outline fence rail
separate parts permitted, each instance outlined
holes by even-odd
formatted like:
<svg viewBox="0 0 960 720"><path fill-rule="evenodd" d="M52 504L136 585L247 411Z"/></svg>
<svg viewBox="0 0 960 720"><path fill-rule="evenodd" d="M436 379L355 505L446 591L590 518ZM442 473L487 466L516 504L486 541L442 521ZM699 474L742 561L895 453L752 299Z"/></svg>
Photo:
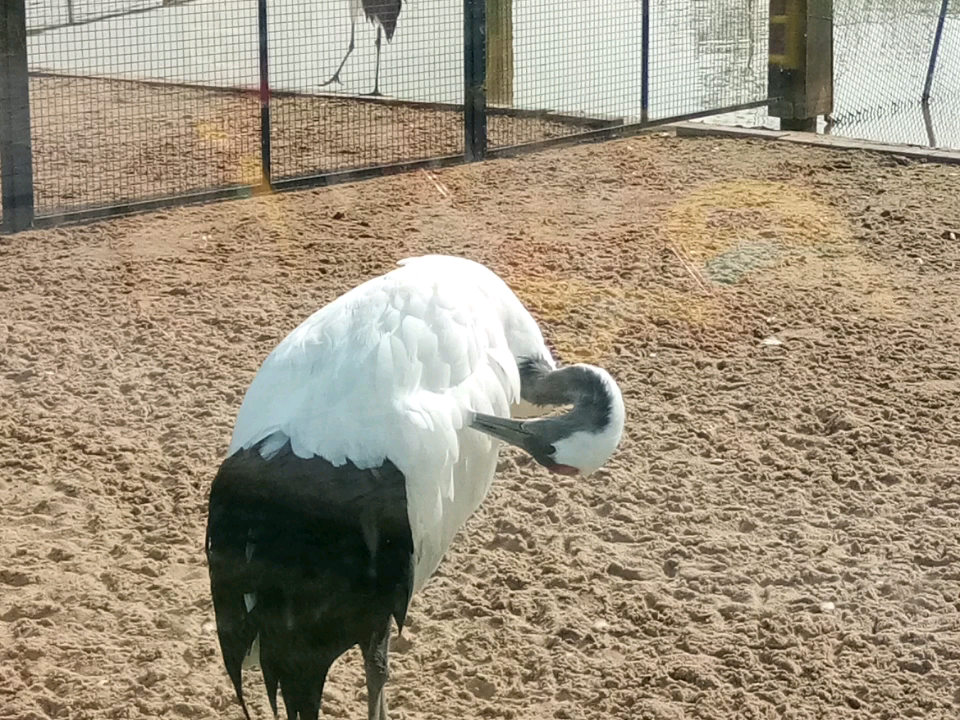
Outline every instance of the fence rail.
<svg viewBox="0 0 960 720"><path fill-rule="evenodd" d="M376 22L352 21L353 0L10 0L0 4L0 168L3 175L3 226L9 231L180 203L335 182L425 166L474 161L566 141L604 137L667 122L731 113L736 122L744 110L768 108L799 76L769 47L773 16L792 14L791 37L822 33L810 8L833 19L831 0L472 0L366 0Z"/></svg>

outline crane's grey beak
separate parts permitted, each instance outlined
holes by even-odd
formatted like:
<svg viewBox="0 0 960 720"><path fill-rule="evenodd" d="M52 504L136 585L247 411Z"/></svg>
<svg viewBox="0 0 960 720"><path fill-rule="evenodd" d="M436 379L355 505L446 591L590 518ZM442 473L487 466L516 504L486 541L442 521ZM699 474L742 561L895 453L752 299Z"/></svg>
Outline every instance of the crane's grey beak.
<svg viewBox="0 0 960 720"><path fill-rule="evenodd" d="M570 466L556 463L554 459L555 447L538 433L538 421L520 421L474 412L470 427L522 449L528 453L539 463L555 474L574 475L579 473L578 469Z"/></svg>
<svg viewBox="0 0 960 720"><path fill-rule="evenodd" d="M513 445L526 449L526 445L532 437L530 431L525 429L523 422L480 413L474 413L470 426L475 429Z"/></svg>

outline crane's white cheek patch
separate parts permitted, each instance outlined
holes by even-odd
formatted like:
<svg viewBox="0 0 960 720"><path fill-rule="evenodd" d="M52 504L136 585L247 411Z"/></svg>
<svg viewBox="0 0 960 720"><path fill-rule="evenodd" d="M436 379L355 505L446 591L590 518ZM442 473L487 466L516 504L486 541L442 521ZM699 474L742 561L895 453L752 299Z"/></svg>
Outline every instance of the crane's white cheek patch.
<svg viewBox="0 0 960 720"><path fill-rule="evenodd" d="M553 457L557 466L566 466L579 469L580 474L588 475L605 464L616 449L619 439L619 433L607 432L598 434L580 431L562 439L554 442L555 452Z"/></svg>

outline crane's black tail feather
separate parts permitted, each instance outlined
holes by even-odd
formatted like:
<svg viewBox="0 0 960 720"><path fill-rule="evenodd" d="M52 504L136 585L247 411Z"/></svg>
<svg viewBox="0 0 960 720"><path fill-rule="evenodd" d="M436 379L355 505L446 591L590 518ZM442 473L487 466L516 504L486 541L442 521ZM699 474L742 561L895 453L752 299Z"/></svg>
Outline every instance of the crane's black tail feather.
<svg viewBox="0 0 960 720"><path fill-rule="evenodd" d="M362 5L366 19L371 22L378 22L383 30L389 43L396 32L399 17L402 7L402 0L362 0Z"/></svg>
<svg viewBox="0 0 960 720"><path fill-rule="evenodd" d="M360 470L351 464L336 467L321 458L302 459L293 454L288 443L265 460L256 447L235 454L223 462L211 488L206 547L219 637L224 662L245 715L250 718L242 692L242 662L259 636L259 662L271 707L276 716L278 689L290 720L315 720L319 715L326 676L333 662L353 645L366 642L393 617L402 629L413 588L413 546L406 506L405 476L389 462L374 470Z"/></svg>

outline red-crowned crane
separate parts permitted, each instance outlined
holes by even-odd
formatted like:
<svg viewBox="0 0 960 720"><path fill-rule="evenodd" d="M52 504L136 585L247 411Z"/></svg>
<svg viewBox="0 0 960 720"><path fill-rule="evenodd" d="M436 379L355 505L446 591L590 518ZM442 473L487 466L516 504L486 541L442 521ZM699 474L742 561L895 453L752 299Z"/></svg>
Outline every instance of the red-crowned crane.
<svg viewBox="0 0 960 720"><path fill-rule="evenodd" d="M605 463L619 445L626 414L619 386L605 370L585 364L557 367L536 323L507 285L487 267L466 259L433 255L404 260L397 269L361 284L316 312L288 335L267 357L243 399L228 452L213 482L209 501L206 548L217 629L225 665L240 703L249 718L241 683L242 669L259 663L274 715L279 687L290 720L317 719L328 669L340 655L359 644L366 673L369 720L388 720L384 691L391 620L402 630L410 601L434 573L455 534L483 501L495 473L500 440L520 447L551 472L588 475ZM512 419L511 412L558 405L573 406L566 414L525 420Z"/></svg>
<svg viewBox="0 0 960 720"><path fill-rule="evenodd" d="M357 21L362 13L368 22L374 22L377 26L377 34L375 43L376 51L375 82L374 89L369 95L374 96L380 96L379 85L379 72L381 53L382 34L386 34L386 38L389 44L395 32L403 0L350 0L351 24L350 38L347 51L337 69L331 78L319 86L321 87L340 82L339 75L355 46L355 31Z"/></svg>

